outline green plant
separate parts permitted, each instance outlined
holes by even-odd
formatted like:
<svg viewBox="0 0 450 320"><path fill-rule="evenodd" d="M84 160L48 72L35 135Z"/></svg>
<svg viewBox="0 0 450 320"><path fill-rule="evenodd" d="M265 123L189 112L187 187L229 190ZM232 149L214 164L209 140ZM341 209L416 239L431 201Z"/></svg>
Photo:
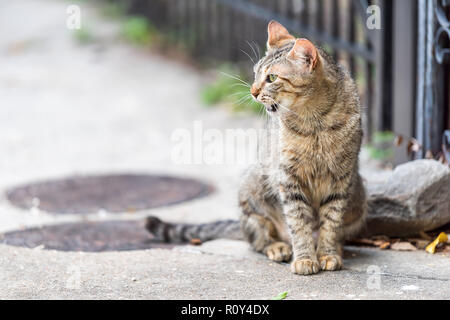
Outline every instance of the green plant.
<svg viewBox="0 0 450 320"><path fill-rule="evenodd" d="M389 144L391 145L395 138L395 134L393 132L387 131L383 131L381 132L375 132L373 136L373 143L378 144Z"/></svg>
<svg viewBox="0 0 450 320"><path fill-rule="evenodd" d="M394 133L387 131L382 132L375 132L372 138L372 142L366 146L369 152L370 157L377 160L387 161L392 159L394 155L393 144L395 137Z"/></svg>
<svg viewBox="0 0 450 320"><path fill-rule="evenodd" d="M74 31L73 34L77 42L81 44L87 44L93 42L94 38L94 36L90 29L85 26L83 26L83 27Z"/></svg>
<svg viewBox="0 0 450 320"><path fill-rule="evenodd" d="M155 29L151 23L144 17L137 16L133 16L126 19L123 24L122 31L123 36L129 41L135 44L140 45L146 45L150 43L155 34Z"/></svg>
<svg viewBox="0 0 450 320"><path fill-rule="evenodd" d="M222 102L226 102L231 103L236 111L240 111L249 110L253 112L260 112L262 107L262 106L253 99L250 94L250 86L239 76L233 74L228 67L222 67L222 69L227 71L220 71L216 81L204 87L201 92L202 101L209 106Z"/></svg>
<svg viewBox="0 0 450 320"><path fill-rule="evenodd" d="M283 300L287 297L288 293L286 290L285 292L280 293L275 297L274 297L270 300Z"/></svg>

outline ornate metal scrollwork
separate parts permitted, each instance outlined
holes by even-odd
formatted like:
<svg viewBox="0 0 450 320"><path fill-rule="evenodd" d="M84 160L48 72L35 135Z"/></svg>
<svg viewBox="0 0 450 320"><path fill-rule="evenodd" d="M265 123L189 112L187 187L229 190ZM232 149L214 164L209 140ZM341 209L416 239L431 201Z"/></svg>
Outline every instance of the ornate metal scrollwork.
<svg viewBox="0 0 450 320"><path fill-rule="evenodd" d="M450 48L448 47L450 43L450 22L447 16L446 11L447 8L450 7L450 0L435 0L435 13L436 19L439 25L436 31L434 44L435 50L435 55L436 59L439 64L450 63Z"/></svg>

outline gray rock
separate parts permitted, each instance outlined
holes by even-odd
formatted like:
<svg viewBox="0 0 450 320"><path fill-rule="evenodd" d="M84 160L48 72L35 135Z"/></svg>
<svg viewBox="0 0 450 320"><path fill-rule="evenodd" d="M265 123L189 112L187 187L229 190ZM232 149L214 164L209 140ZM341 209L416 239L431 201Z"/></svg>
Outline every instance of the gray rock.
<svg viewBox="0 0 450 320"><path fill-rule="evenodd" d="M368 201L369 205L367 227L365 231L365 236L381 234L398 237L415 235L420 231L429 231L442 226L450 222L450 171L449 167L433 160L417 160L399 166L390 174L380 179L367 177Z"/></svg>

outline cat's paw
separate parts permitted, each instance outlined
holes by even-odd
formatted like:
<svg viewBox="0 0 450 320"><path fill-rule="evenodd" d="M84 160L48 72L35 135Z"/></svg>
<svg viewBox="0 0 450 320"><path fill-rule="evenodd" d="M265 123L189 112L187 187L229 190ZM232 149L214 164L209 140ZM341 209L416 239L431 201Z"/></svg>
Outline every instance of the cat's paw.
<svg viewBox="0 0 450 320"><path fill-rule="evenodd" d="M291 246L283 242L276 242L269 245L266 249L266 254L269 259L278 262L287 262L291 260L292 252Z"/></svg>
<svg viewBox="0 0 450 320"><path fill-rule="evenodd" d="M326 255L319 257L319 261L321 270L331 271L340 270L342 266L342 260L341 256L337 255Z"/></svg>
<svg viewBox="0 0 450 320"><path fill-rule="evenodd" d="M319 272L320 268L319 264L316 260L309 259L305 258L307 259L298 259L293 261L291 265L291 271L296 274L305 275L309 275L314 274Z"/></svg>

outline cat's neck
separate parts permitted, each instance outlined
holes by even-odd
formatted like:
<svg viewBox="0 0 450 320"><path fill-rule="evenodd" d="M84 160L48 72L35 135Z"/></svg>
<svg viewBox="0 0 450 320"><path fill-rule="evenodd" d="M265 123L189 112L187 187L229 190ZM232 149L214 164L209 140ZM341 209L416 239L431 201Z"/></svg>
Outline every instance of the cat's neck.
<svg viewBox="0 0 450 320"><path fill-rule="evenodd" d="M342 109L346 106L340 101L340 97L335 93L337 91L323 85L321 89L317 90L316 94L312 97L299 98L296 104L291 107L291 111L280 115L278 120L280 127L285 129L285 131L296 134L300 136L311 136L319 133L327 127L331 119L339 117L339 113L343 112Z"/></svg>

